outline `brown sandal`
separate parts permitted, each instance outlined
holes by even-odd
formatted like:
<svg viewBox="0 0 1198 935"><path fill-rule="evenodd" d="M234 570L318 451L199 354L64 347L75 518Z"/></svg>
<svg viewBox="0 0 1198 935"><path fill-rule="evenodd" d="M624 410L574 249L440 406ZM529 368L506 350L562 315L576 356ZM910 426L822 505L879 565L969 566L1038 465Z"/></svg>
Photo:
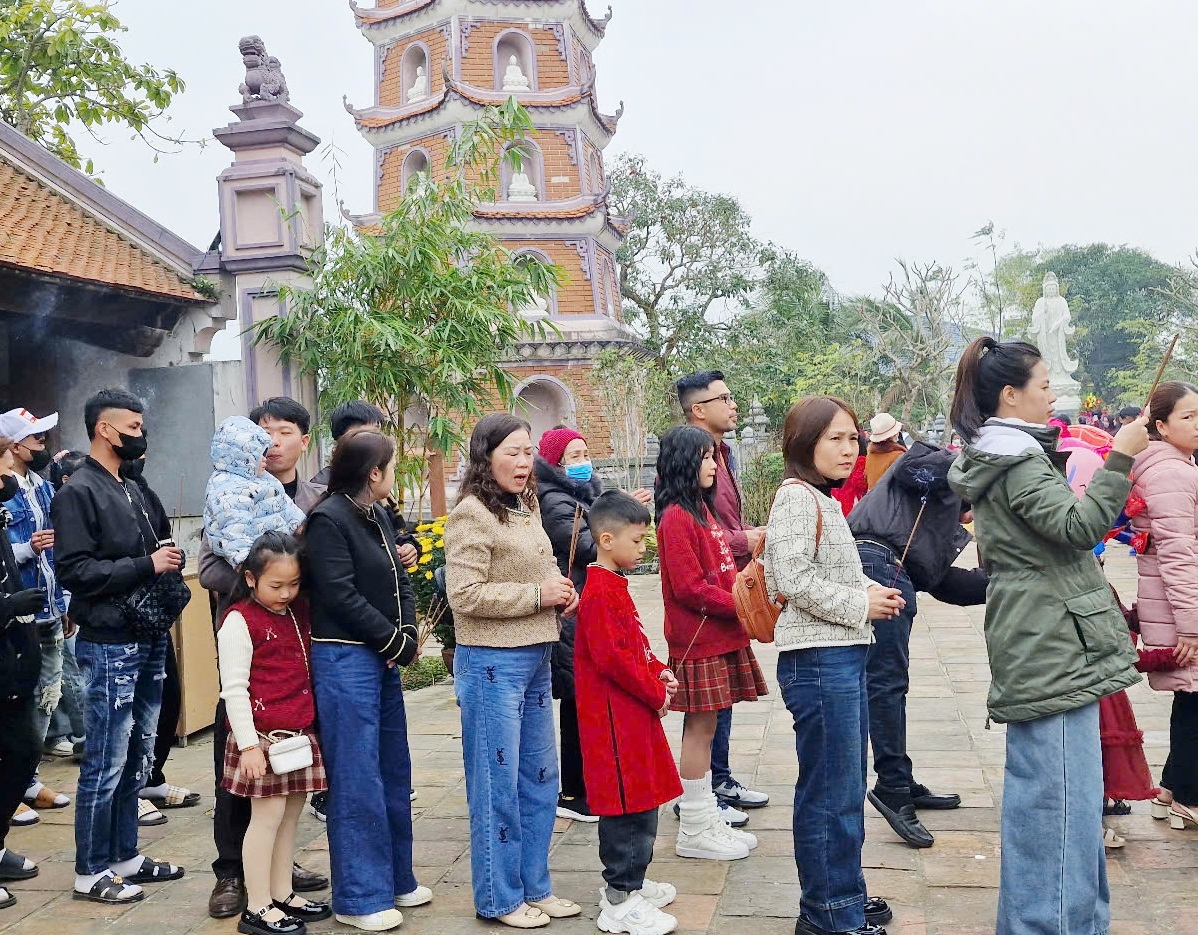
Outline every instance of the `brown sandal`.
<svg viewBox="0 0 1198 935"><path fill-rule="evenodd" d="M53 790L47 786L43 785L34 796L23 798L26 804L36 809L58 809L68 807L71 800L66 796Z"/></svg>

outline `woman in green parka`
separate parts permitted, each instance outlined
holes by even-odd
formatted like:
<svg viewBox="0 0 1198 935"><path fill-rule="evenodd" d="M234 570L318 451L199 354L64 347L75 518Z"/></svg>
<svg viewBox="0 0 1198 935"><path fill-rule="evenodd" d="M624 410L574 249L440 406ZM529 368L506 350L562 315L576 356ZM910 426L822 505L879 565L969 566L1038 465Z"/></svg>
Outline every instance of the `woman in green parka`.
<svg viewBox="0 0 1198 935"><path fill-rule="evenodd" d="M1139 681L1127 628L1093 550L1114 523L1129 493L1132 458L1148 445L1145 417L1120 429L1105 463L1079 500L1065 480L1065 456L1057 452L1058 430L1046 427L1055 402L1046 365L1034 345L983 338L973 341L959 363L950 420L967 445L948 475L954 491L973 504L979 553L989 575L985 631L992 680L987 704L991 720L1007 724L1001 835L1001 873L996 935L1104 935L1109 929L1110 911L1102 828L1103 783L1097 701Z"/></svg>

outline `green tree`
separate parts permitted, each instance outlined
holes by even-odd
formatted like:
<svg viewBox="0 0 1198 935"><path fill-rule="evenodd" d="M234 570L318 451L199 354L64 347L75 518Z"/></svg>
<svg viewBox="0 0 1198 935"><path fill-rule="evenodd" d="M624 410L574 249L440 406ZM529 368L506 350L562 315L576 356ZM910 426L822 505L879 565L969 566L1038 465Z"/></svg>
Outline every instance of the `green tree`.
<svg viewBox="0 0 1198 935"><path fill-rule="evenodd" d="M756 289L772 250L750 234L751 218L734 197L704 192L689 185L679 176L667 179L647 167L644 156L632 155L616 159L608 171L612 187L609 200L613 214L630 220L631 228L619 254L624 317L640 334L656 366L671 373L686 372L707 356L728 327L731 317Z"/></svg>
<svg viewBox="0 0 1198 935"><path fill-rule="evenodd" d="M130 63L113 37L127 30L112 11L108 0L91 3L80 0L0 0L0 119L75 167L94 172L92 160L83 161L68 127L76 123L97 139L97 128L111 123L127 126L159 153L163 145L176 145L184 141L158 132L153 125L185 85L175 71Z"/></svg>
<svg viewBox="0 0 1198 935"><path fill-rule="evenodd" d="M363 397L381 406L399 445L398 471L402 489L419 489L427 449L448 452L463 441L465 426L493 404L511 405L512 379L502 365L505 352L523 338L544 336L544 328L515 313L562 282L560 271L527 255L514 255L471 223L478 202L494 200L500 154L506 144L525 138L533 129L527 113L512 98L502 107L487 109L479 120L465 125L450 147L445 181L435 181L425 172L414 177L398 208L369 230L332 227L309 261L310 287L280 289L288 314L268 318L256 326L255 341L273 346L282 358L316 379L323 408Z"/></svg>

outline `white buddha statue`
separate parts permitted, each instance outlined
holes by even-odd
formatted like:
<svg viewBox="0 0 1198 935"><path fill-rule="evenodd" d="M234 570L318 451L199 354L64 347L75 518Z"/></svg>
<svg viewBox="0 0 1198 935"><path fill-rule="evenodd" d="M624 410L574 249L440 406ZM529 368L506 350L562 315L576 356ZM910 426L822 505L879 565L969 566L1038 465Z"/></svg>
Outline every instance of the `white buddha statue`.
<svg viewBox="0 0 1198 935"><path fill-rule="evenodd" d="M421 100L427 97L429 93L429 84L427 75L423 66L418 66L416 70L416 75L415 80L411 88L407 92L407 101L409 103Z"/></svg>
<svg viewBox="0 0 1198 935"><path fill-rule="evenodd" d="M518 310L518 314L526 319L533 320L542 319L548 317L549 313L549 305L547 300L544 296L534 293L529 303Z"/></svg>
<svg viewBox="0 0 1198 935"><path fill-rule="evenodd" d="M506 68L502 86L502 91L519 92L531 90L531 83L521 70L517 57L512 55Z"/></svg>
<svg viewBox="0 0 1198 935"><path fill-rule="evenodd" d="M538 194L537 190L528 177L523 171L515 171L512 176L507 193L508 200L512 202L536 202Z"/></svg>

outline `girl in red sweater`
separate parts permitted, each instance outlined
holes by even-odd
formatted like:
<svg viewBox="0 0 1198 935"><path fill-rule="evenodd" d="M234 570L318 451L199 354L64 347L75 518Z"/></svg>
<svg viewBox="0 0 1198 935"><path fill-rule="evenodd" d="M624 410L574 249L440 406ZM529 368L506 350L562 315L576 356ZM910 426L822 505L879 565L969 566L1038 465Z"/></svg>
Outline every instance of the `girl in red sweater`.
<svg viewBox="0 0 1198 935"><path fill-rule="evenodd" d="M230 729L224 755L223 787L233 794L251 798L252 818L244 839L243 856L248 903L237 929L246 935L304 935L305 923L329 918L329 905L309 901L292 893L291 881L297 826L308 794L327 790L326 774L314 729L315 716L310 665L310 623L306 602L299 598L301 576L296 539L286 534L270 531L257 539L238 571L238 579L218 634L219 669ZM280 774L274 772L267 757L272 731L305 734L311 742L312 765Z"/></svg>
<svg viewBox="0 0 1198 935"><path fill-rule="evenodd" d="M767 693L766 683L750 648L748 636L737 619L732 591L737 566L713 511L716 471L712 437L708 432L690 425L670 429L661 439L656 494L657 535L670 668L678 678L679 688L670 707L685 712L680 769L683 789L676 852L679 856L723 860L745 858L757 842L753 834L731 828L721 819L711 784L711 748L718 712L740 700L754 700Z"/></svg>

